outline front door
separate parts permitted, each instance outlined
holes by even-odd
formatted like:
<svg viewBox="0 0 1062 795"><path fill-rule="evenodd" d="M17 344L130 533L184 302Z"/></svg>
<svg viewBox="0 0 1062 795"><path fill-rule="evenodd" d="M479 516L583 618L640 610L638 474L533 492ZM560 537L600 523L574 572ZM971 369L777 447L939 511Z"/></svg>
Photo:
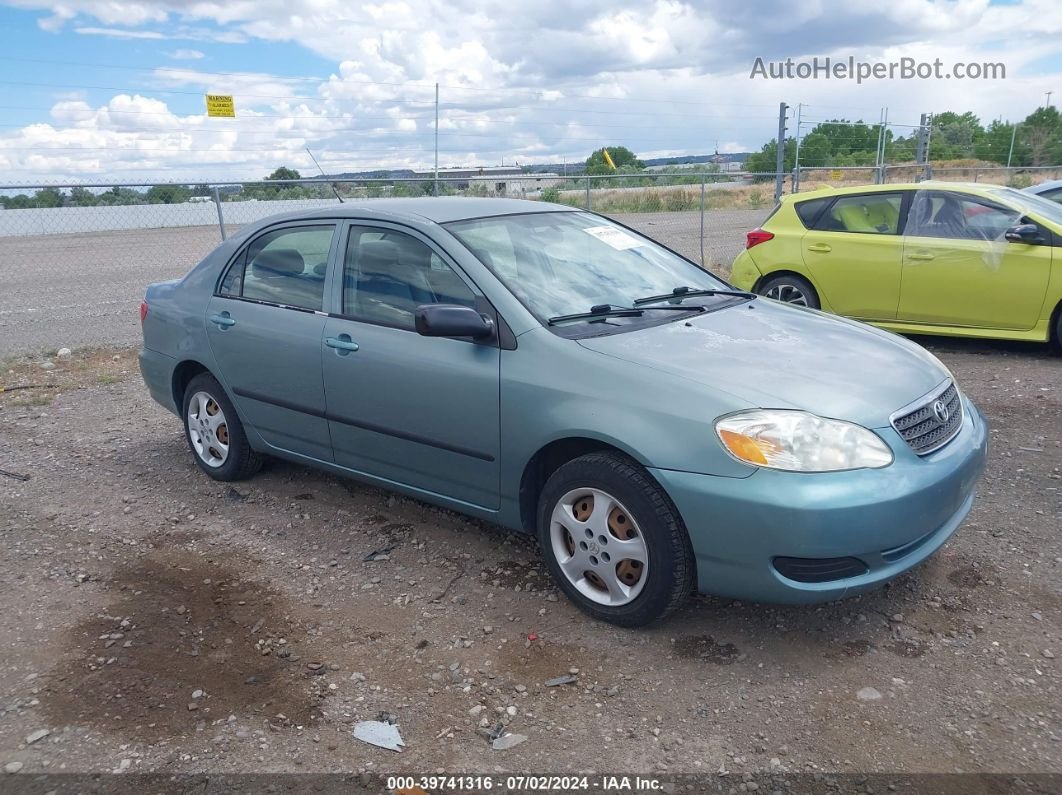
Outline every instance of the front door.
<svg viewBox="0 0 1062 795"><path fill-rule="evenodd" d="M256 431L268 445L287 452L327 462L332 459L331 443L325 418L325 398L321 370L321 341L325 323L323 311L327 265L334 252L335 225L313 222L270 229L252 240L234 261L208 305L206 323L208 339L222 380L229 389L244 424Z"/></svg>
<svg viewBox="0 0 1062 795"><path fill-rule="evenodd" d="M1027 330L1033 328L1040 315L1050 277L1052 246L1007 242L1004 237L1006 229L1024 221L1022 212L985 199L957 192L924 190L918 192L912 202L904 237L902 286L898 320L918 323L985 328ZM1045 230L1045 240L1051 240L1051 234Z"/></svg>
<svg viewBox="0 0 1062 795"><path fill-rule="evenodd" d="M390 226L353 226L349 230L342 255L341 296L325 324L323 369L329 424L336 463L356 471L483 508L496 509L499 503L499 386L500 350L496 342L480 343L465 339L422 337L414 329L414 313L418 305L431 303L460 304L484 309L482 298L437 247L413 231Z"/></svg>

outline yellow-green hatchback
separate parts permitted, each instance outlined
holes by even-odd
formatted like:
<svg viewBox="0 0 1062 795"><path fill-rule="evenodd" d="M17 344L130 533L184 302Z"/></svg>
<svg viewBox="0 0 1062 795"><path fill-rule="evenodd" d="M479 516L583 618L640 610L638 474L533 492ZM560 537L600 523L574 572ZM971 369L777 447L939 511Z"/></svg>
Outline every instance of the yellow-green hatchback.
<svg viewBox="0 0 1062 795"><path fill-rule="evenodd" d="M898 332L1036 341L1062 340L1062 205L1011 188L974 184L927 182L831 189L785 196L761 226L747 234L746 248L733 263L731 281L735 286L781 301L836 313Z"/></svg>

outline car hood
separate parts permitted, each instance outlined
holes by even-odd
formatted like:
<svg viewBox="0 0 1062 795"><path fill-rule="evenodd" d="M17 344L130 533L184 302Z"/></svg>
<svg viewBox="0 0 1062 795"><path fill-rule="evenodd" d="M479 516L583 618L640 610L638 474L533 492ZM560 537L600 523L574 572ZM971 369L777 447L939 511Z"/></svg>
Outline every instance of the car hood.
<svg viewBox="0 0 1062 795"><path fill-rule="evenodd" d="M876 428L889 425L889 415L932 390L951 375L931 353L901 337L863 324L816 311L787 306L765 298L640 330L579 340L582 347L704 385L737 400L726 401L739 407L784 408L799 409Z"/></svg>

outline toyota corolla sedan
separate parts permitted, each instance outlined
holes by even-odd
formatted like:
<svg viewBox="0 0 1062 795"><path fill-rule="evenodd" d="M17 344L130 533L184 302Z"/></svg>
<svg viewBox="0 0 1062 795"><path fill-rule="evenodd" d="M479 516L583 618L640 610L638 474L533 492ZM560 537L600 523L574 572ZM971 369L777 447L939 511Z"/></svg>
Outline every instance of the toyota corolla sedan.
<svg viewBox="0 0 1062 795"><path fill-rule="evenodd" d="M602 216L546 203L495 199L429 198L352 203L266 219L225 242L182 279L150 285L142 308L141 372L153 398L181 419L194 461L208 477L224 481L250 477L268 455L345 475L536 536L558 586L581 608L597 618L626 626L644 625L675 610L693 590L746 600L801 604L835 599L876 587L925 560L949 538L970 510L986 453L986 423L945 367L925 349L890 333L736 290L665 247Z"/></svg>
<svg viewBox="0 0 1062 795"><path fill-rule="evenodd" d="M1033 194L993 185L926 182L917 184L877 185L818 191L785 197L760 228L748 232L746 248L733 263L731 279L736 285L785 302L827 310L899 332L1062 343L1062 205Z"/></svg>

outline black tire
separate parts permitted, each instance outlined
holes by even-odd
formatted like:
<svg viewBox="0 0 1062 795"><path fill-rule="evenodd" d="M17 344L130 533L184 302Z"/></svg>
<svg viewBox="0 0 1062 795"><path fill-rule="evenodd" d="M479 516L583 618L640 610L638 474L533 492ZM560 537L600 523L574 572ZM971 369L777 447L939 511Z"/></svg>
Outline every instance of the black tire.
<svg viewBox="0 0 1062 795"><path fill-rule="evenodd" d="M759 295L773 297L768 295L772 291L781 291L783 296L789 291L796 291L803 297L804 303L783 298L777 298L784 302L813 309L820 309L820 299L814 287L804 278L794 274L782 274L777 276L770 277L760 284L756 291Z"/></svg>
<svg viewBox="0 0 1062 795"><path fill-rule="evenodd" d="M1056 310L1054 330L1054 349L1056 354L1062 355L1062 305Z"/></svg>
<svg viewBox="0 0 1062 795"><path fill-rule="evenodd" d="M195 463L211 478L221 481L235 481L245 479L256 473L262 465L262 457L251 448L237 412L224 390L213 376L207 373L201 373L192 378L185 390L182 402L182 420L188 445ZM227 457L218 465L210 465L197 450L190 429L190 404L197 393L206 393L220 408L225 420L224 424L228 446Z"/></svg>
<svg viewBox="0 0 1062 795"><path fill-rule="evenodd" d="M540 494L538 505L538 538L548 568L561 589L582 610L597 619L624 627L638 627L660 620L684 604L694 589L696 578L695 562L688 534L680 515L668 495L639 464L620 453L603 452L587 454L564 464L551 475ZM644 542L648 555L648 562L640 592L626 604L612 606L598 603L583 594L562 570L553 546L552 517L554 509L565 495L583 488L599 490L619 501L630 515Z"/></svg>

